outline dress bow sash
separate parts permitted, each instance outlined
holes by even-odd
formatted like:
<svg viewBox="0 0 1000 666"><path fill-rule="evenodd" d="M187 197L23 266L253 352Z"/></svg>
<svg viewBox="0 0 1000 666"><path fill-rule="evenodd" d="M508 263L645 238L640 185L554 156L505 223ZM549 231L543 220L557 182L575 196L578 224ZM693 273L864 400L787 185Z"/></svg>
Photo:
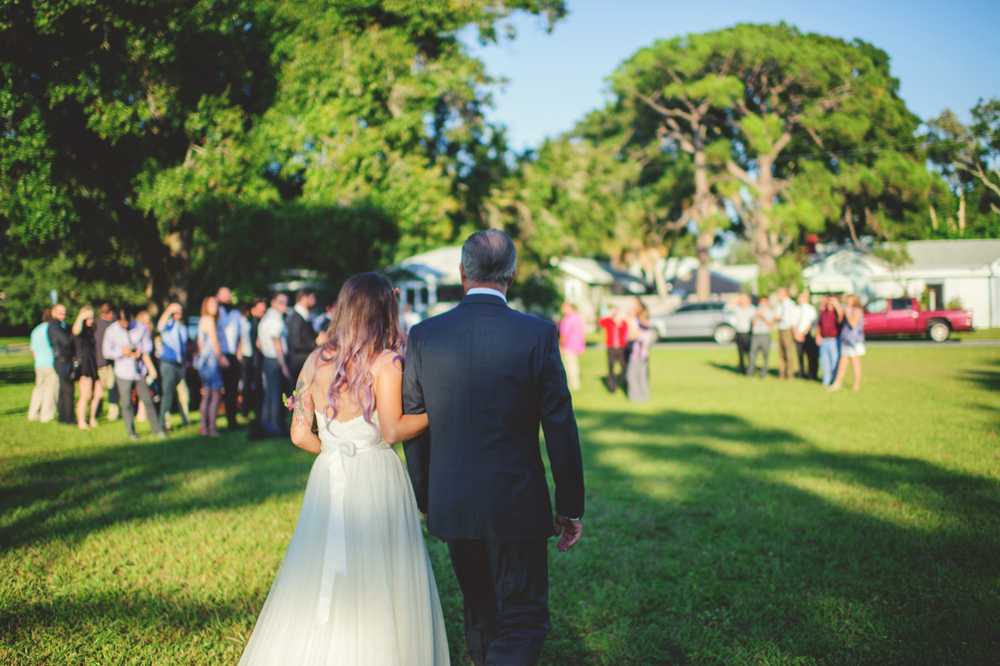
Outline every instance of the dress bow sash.
<svg viewBox="0 0 1000 666"><path fill-rule="evenodd" d="M318 628L328 622L330 617L336 574L347 575L347 555L345 509L346 472L345 463L345 456L354 456L358 453L391 450L390 445L380 438L376 440L357 438L340 437L321 429L321 454L330 456L328 467L331 500L328 521L325 553L320 584L320 590L314 626Z"/></svg>
<svg viewBox="0 0 1000 666"><path fill-rule="evenodd" d="M326 545L315 624L317 628L323 625L329 620L336 574L347 575L346 531L344 502L346 482L346 474L344 456L354 456L357 451L357 443L353 440L334 438L326 438L322 444L322 454L331 454L334 458L328 465L331 499Z"/></svg>

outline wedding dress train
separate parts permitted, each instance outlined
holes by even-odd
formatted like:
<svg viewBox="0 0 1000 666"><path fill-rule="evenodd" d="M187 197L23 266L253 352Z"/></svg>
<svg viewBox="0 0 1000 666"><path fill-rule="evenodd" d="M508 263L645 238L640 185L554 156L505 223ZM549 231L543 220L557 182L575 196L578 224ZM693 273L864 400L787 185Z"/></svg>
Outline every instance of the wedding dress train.
<svg viewBox="0 0 1000 666"><path fill-rule="evenodd" d="M322 450L310 471L300 516L283 561L241 659L240 666L436 666L450 663L440 601L421 529L418 510L410 482L398 456L361 416L346 422L329 421L317 411Z"/></svg>

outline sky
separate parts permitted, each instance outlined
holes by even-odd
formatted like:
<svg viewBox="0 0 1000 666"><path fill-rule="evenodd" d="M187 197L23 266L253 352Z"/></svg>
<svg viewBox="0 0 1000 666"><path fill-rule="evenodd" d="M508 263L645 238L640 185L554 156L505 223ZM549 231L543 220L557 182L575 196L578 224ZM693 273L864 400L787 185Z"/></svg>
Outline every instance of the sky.
<svg viewBox="0 0 1000 666"><path fill-rule="evenodd" d="M545 137L553 137L569 129L589 111L603 106L607 100L605 78L639 49L661 39L721 29L740 23L776 23L783 20L805 32L814 32L850 40L858 37L889 53L892 73L900 82L900 94L912 112L926 120L949 107L965 121L980 98L1000 97L1000 0L907 0L786 1L782 0L567 0L569 15L547 34L543 19L519 14L511 19L518 37L485 47L479 45L472 30L460 36L493 77L509 79L505 87L493 91L495 109L487 114L490 120L507 126L510 145L517 151L539 146Z"/></svg>

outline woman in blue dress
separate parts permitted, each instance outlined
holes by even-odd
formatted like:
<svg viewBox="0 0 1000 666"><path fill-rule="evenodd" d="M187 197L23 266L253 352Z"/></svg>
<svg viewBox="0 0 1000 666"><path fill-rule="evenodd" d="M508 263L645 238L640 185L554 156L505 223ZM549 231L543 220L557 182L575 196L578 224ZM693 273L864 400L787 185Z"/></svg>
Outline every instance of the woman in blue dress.
<svg viewBox="0 0 1000 666"><path fill-rule="evenodd" d="M221 370L230 364L221 350L217 330L217 322L219 311L218 301L212 296L204 298L201 309L201 317L198 324L198 355L195 362L203 387L203 392L200 409L201 426L199 434L215 437L219 435L216 426L216 418L222 397L223 383Z"/></svg>

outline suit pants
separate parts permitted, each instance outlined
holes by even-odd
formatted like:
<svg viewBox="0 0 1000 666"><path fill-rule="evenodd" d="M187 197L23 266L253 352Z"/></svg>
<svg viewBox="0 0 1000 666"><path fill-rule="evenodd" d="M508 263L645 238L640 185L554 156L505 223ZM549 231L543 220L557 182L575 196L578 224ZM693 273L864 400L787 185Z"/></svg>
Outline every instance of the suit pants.
<svg viewBox="0 0 1000 666"><path fill-rule="evenodd" d="M223 398L228 426L231 431L238 427L237 418L239 388L239 384L241 373L241 363L234 354L226 354L225 356L229 362L228 367L221 369L223 384Z"/></svg>
<svg viewBox="0 0 1000 666"><path fill-rule="evenodd" d="M134 412L131 395L134 388L140 401L144 406L152 431L158 435L164 432L160 424L150 389L144 378L129 380L116 377L118 391L121 398L121 407L125 425L128 435L135 435L134 422Z"/></svg>
<svg viewBox="0 0 1000 666"><path fill-rule="evenodd" d="M799 365L800 370L798 376L815 381L818 377L818 346L813 335L809 334L805 336L802 342L796 341L796 345Z"/></svg>
<svg viewBox="0 0 1000 666"><path fill-rule="evenodd" d="M169 424L170 415L175 398L178 392L178 386L185 376L185 369L182 364L161 360L160 366L162 398L159 419L161 429L165 429ZM189 425L188 417L184 410L181 410L183 425Z"/></svg>
<svg viewBox="0 0 1000 666"><path fill-rule="evenodd" d="M617 376L615 372L616 363L621 371L623 384L625 380L626 368L626 350L624 347L620 348L609 348L607 349L608 361L607 387L610 392L615 392L618 387Z"/></svg>
<svg viewBox="0 0 1000 666"><path fill-rule="evenodd" d="M771 343L771 333L753 333L751 338L747 376L752 376L755 371L756 360L758 353L763 354L761 373L762 378L767 376L769 355Z"/></svg>
<svg viewBox="0 0 1000 666"><path fill-rule="evenodd" d="M529 666L536 663L549 628L547 550L547 541L503 542L484 540L448 540L447 544L455 573L463 594L466 644L475 666Z"/></svg>
<svg viewBox="0 0 1000 666"><path fill-rule="evenodd" d="M281 396L285 386L285 381L278 359L265 357L263 361L263 387L264 395L261 413L261 420L266 432L271 436L278 436L284 434L283 416L282 412L283 408Z"/></svg>
<svg viewBox="0 0 1000 666"><path fill-rule="evenodd" d="M58 376L58 397L57 402L58 422L66 424L76 425L74 409L74 382L68 377L72 371L72 361L61 361L57 360L55 363L55 369Z"/></svg>
<svg viewBox="0 0 1000 666"><path fill-rule="evenodd" d="M55 419L57 401L60 384L54 367L35 368L35 385L32 391L29 407L28 419L32 421L38 420L44 423Z"/></svg>
<svg viewBox="0 0 1000 666"><path fill-rule="evenodd" d="M747 363L750 350L751 334L748 330L747 332L737 332L735 336L735 341L738 353L739 363L739 372L742 374L746 372Z"/></svg>
<svg viewBox="0 0 1000 666"><path fill-rule="evenodd" d="M798 373L796 346L792 329L779 329L779 348L781 364L780 373L780 377L787 379L791 379Z"/></svg>

